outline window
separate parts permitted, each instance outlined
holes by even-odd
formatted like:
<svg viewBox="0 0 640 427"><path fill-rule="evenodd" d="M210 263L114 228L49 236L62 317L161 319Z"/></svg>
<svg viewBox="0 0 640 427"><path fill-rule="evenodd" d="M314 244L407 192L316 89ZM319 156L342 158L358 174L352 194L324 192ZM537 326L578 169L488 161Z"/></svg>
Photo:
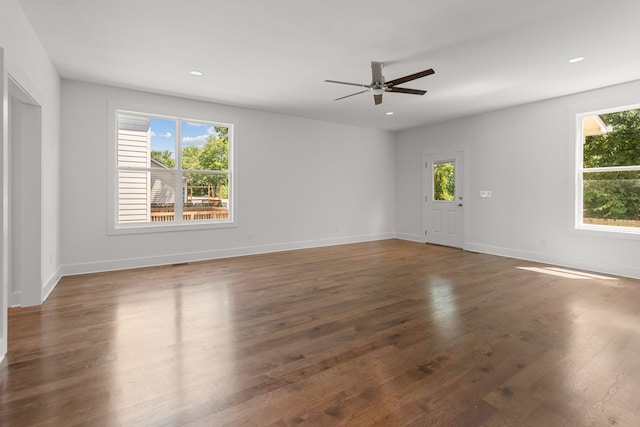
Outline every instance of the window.
<svg viewBox="0 0 640 427"><path fill-rule="evenodd" d="M640 233L640 108L577 115L580 127L578 169L578 199L577 228L632 233Z"/></svg>
<svg viewBox="0 0 640 427"><path fill-rule="evenodd" d="M455 198L455 162L451 161L445 162L434 162L433 167L433 201L453 201Z"/></svg>
<svg viewBox="0 0 640 427"><path fill-rule="evenodd" d="M128 228L196 224L222 224L232 222L232 180L231 160L233 141L233 127L229 124L203 122L167 117L158 117L137 113L116 111L117 132L116 139L116 219L116 228Z"/></svg>

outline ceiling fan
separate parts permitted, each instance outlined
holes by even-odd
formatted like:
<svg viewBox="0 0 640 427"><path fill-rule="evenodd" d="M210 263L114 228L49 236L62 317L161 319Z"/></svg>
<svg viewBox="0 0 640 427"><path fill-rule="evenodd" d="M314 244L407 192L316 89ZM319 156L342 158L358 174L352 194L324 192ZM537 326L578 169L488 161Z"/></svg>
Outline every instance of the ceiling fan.
<svg viewBox="0 0 640 427"><path fill-rule="evenodd" d="M331 80L325 80L325 82L356 86L362 87L367 89L358 92L335 99L336 101L366 92L371 92L374 97L374 102L377 106L382 103L382 94L385 92L392 92L419 95L423 95L427 92L422 90L403 88L397 86L404 83L434 74L434 69L429 69L422 71L386 82L382 73L383 63L371 61L372 75L372 84L362 84L339 81Z"/></svg>

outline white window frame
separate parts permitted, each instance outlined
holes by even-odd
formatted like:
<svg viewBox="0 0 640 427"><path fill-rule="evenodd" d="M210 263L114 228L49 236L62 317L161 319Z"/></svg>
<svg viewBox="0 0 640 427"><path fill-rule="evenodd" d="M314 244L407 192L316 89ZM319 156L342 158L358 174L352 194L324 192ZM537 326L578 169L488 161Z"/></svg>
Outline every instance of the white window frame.
<svg viewBox="0 0 640 427"><path fill-rule="evenodd" d="M206 229L224 229L237 227L236 200L237 196L236 183L236 159L237 119L228 120L213 120L201 115L177 115L159 112L145 106L135 106L131 108L120 106L110 100L109 104L108 158L108 221L107 234L116 234L152 233L174 231ZM161 222L119 223L118 214L118 199L119 195L118 178L119 167L117 159L118 117L119 113L135 115L152 118L175 120L177 124L176 132L176 169L176 201L174 205L174 222ZM201 123L229 127L229 160L228 164L229 190L228 203L229 217L225 219L186 221L182 220L182 202L181 198L182 188L181 178L183 173L196 173L200 172L211 173L211 171L185 170L177 168L181 163L181 122L188 122Z"/></svg>
<svg viewBox="0 0 640 427"><path fill-rule="evenodd" d="M584 224L583 207L584 172L607 172L640 171L640 165L630 166L587 168L584 167L583 148L584 135L583 134L583 120L585 117L629 110L640 109L640 104L633 104L631 105L621 106L605 108L576 114L575 119L576 138L575 139L575 169L576 173L575 178L575 209L574 226L575 230L581 231L591 232L608 236L624 237L634 239L640 239L640 228L591 224Z"/></svg>

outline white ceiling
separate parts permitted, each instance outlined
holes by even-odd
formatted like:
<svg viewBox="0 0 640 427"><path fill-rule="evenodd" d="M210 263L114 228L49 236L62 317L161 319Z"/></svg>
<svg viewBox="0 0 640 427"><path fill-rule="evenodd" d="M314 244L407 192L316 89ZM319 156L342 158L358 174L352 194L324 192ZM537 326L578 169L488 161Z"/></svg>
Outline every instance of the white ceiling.
<svg viewBox="0 0 640 427"><path fill-rule="evenodd" d="M506 0L325 0L319 1L289 0L18 0L62 77L194 98L255 109L388 130L398 130L619 83L640 79L640 0L550 0L528 1ZM334 98L357 92L359 88L326 83L324 79L371 83L371 60L385 62L384 75L389 80L432 67L436 74L401 86L429 91L425 96L387 93L379 107L368 93L333 102ZM584 55L585 61L571 65L567 59ZM197 78L188 73L195 68L205 73Z"/></svg>

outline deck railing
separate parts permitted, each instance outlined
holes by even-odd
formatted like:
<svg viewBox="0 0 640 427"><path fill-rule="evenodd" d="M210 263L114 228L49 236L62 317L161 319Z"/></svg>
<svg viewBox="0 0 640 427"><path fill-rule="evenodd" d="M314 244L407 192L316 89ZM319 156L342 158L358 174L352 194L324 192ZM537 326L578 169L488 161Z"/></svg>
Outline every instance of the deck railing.
<svg viewBox="0 0 640 427"><path fill-rule="evenodd" d="M211 220L214 219L227 219L229 215L229 209L210 207L205 209L201 208L192 210L190 209L183 211L183 221ZM167 222L174 221L175 215L174 211L165 211L168 209L161 209L157 211L152 210L151 214L151 222Z"/></svg>

